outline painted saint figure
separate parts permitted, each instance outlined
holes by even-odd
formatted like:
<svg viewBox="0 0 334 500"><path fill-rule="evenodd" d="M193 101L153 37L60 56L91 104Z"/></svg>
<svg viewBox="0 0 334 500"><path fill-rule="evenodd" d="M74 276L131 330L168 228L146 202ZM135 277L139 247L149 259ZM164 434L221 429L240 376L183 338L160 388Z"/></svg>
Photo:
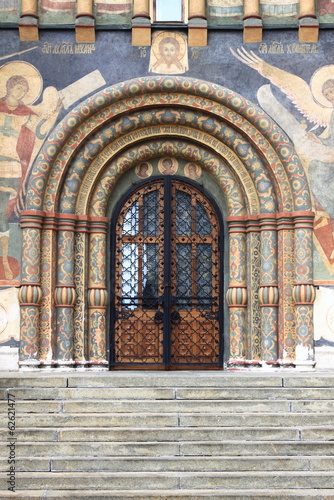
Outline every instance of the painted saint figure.
<svg viewBox="0 0 334 500"><path fill-rule="evenodd" d="M170 158L164 158L159 161L158 170L164 175L172 175L176 173L178 169L178 165L176 161L174 159Z"/></svg>
<svg viewBox="0 0 334 500"><path fill-rule="evenodd" d="M150 71L155 73L166 74L181 74L188 70L187 53L186 41L181 34L161 32L156 35L153 41L152 46L150 64Z"/></svg>
<svg viewBox="0 0 334 500"><path fill-rule="evenodd" d="M14 279L8 255L9 247L9 232L10 228L9 221L12 214L18 215L23 206L24 187L31 164L41 144L55 121L61 106L57 90L49 86L44 92L42 103L33 107L32 103L40 96L42 88L42 80L38 71L31 64L19 62L6 63L0 70L0 108L0 242L4 277L8 280Z"/></svg>
<svg viewBox="0 0 334 500"><path fill-rule="evenodd" d="M269 85L262 86L258 91L257 97L261 106L286 132L293 141L305 164L307 170L316 211L314 230L317 247L329 271L334 272L334 179L333 175L334 163L334 65L323 66L314 73L311 79L310 85L298 76L272 66L260 58L252 51L248 52L243 49L237 49L237 53L230 49L233 55L239 60L259 73L280 89L288 97L307 120L316 125L309 131L305 130L305 126L297 121L294 117L273 95ZM317 136L313 131L320 127L325 127L324 131Z"/></svg>

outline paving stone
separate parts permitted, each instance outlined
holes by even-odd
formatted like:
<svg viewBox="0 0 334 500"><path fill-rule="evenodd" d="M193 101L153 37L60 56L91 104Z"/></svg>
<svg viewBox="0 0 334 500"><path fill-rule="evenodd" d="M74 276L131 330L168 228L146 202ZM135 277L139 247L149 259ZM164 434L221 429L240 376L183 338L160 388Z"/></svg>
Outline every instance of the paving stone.
<svg viewBox="0 0 334 500"><path fill-rule="evenodd" d="M71 500L89 499L102 500L121 500L125 499L138 500L201 500L204 498L210 498L210 500L243 500L248 499L252 500L256 499L267 500L291 500L291 498L296 498L300 500L330 500L334 499L334 489L321 489L321 490L302 488L304 489L268 489L264 490L254 489L250 490L242 489L235 490L227 489L183 490L160 490L156 491L150 490L84 490L61 490L55 491L37 490L26 490L12 494L9 498L6 493L0 493L0 498L13 499L26 499L43 500L68 498Z"/></svg>
<svg viewBox="0 0 334 500"><path fill-rule="evenodd" d="M167 456L175 456L179 455L179 443L170 443L160 442L146 443L131 442L125 443L87 442L83 443L49 442L30 442L18 442L16 445L16 457L55 457L70 456L83 457L87 456L94 457L102 456L106 457L115 456L148 456L152 457ZM0 449L5 451L7 442L0 443Z"/></svg>
<svg viewBox="0 0 334 500"><path fill-rule="evenodd" d="M20 400L15 402L15 411L17 414L24 413L53 413L62 412L63 403L59 401L58 402L50 401L24 401ZM1 401L0 404L0 413L8 413L8 406L7 402Z"/></svg>
<svg viewBox="0 0 334 500"><path fill-rule="evenodd" d="M222 414L202 413L199 415L191 413L192 414L180 414L180 426L193 426L197 427L202 426L233 426L231 425L239 426L243 425L256 427L273 426L285 427L292 426L300 426L301 424L304 426L322 426L327 425L334 421L334 413L324 413L320 414L312 413L303 414L302 419L300 413L289 413L282 418L281 414L266 413L256 414L258 413L228 414Z"/></svg>
<svg viewBox="0 0 334 500"><path fill-rule="evenodd" d="M332 471L314 472L310 471L304 472L277 471L275 472L246 472L242 473L238 472L219 472L203 473L197 472L196 474L183 472L181 475L181 489L214 488L228 488L235 489L242 488L246 483L249 490L252 488L256 489L268 488L269 484L271 489L280 488L334 488L334 476Z"/></svg>
<svg viewBox="0 0 334 500"><path fill-rule="evenodd" d="M15 437L20 441L57 441L58 436L57 435L57 429L52 429L36 428L38 429L30 428L21 429L16 428L15 433ZM8 434L8 429L0 429L0 441L8 441L10 437Z"/></svg>
<svg viewBox="0 0 334 500"><path fill-rule="evenodd" d="M329 426L315 427L300 427L301 437L302 440L317 440L334 441L334 426L332 425L333 426L327 425Z"/></svg>
<svg viewBox="0 0 334 500"><path fill-rule="evenodd" d="M217 427L203 428L159 428L113 428L105 428L95 429L87 428L83 429L79 428L63 429L59 429L59 441L93 441L97 442L116 441L137 441L141 442L146 441L184 441L197 440L214 441L227 439L232 440L238 440L242 439L246 440L295 440L299 439L299 433L297 429L289 428L246 428L248 427L222 428Z"/></svg>
<svg viewBox="0 0 334 500"><path fill-rule="evenodd" d="M16 472L20 472L24 471L25 472L29 471L33 472L40 471L50 471L51 463L50 459L45 456L45 458L32 458L22 457L18 459L16 455L15 466ZM8 458L0 458L0 471L5 471L9 470Z"/></svg>
<svg viewBox="0 0 334 500"><path fill-rule="evenodd" d="M269 441L265 442L251 441L227 441L223 442L182 442L180 445L180 454L186 456L219 456L223 455L236 456L260 456L264 455L279 456L315 456L319 455L324 456L334 454L334 442L316 441Z"/></svg>
<svg viewBox="0 0 334 500"><path fill-rule="evenodd" d="M286 400L301 399L316 400L321 399L326 400L334 400L334 389L330 389L318 388L314 389L310 388L300 388L262 389L254 388L242 389L236 388L232 389L210 388L199 388L197 389L176 389L176 399L209 400L229 399L233 398L235 400L239 399L243 400L258 399L267 399Z"/></svg>
<svg viewBox="0 0 334 500"><path fill-rule="evenodd" d="M23 378L15 376L11 377L0 377L0 388L14 388L25 387L29 388L34 387L46 388L61 387L67 387L67 377L59 377L47 376L44 374L37 377L33 377L27 376Z"/></svg>
<svg viewBox="0 0 334 500"><path fill-rule="evenodd" d="M69 413L86 412L92 413L97 412L101 413L124 412L160 412L164 413L171 412L192 412L196 414L203 412L224 413L231 412L235 413L256 412L258 413L267 412L283 413L290 412L291 404L289 401L268 401L264 400L260 401L256 400L248 401L236 401L232 400L218 401L211 400L209 405L208 401L194 400L174 400L167 401L162 400L158 401L152 401L148 400L142 401L138 400L118 401L117 400L111 401L89 401L84 400L78 401L69 400L64 402L64 411ZM322 402L318 402L320 407ZM330 410L326 407L328 412Z"/></svg>
<svg viewBox="0 0 334 500"><path fill-rule="evenodd" d="M223 387L253 387L255 377L257 387L282 387L282 376L278 375L266 376L261 377L257 375L243 374L236 376L226 372L217 372L209 375L206 373L202 374L198 372L195 377L194 374L185 371L180 374L175 373L161 374L161 372L148 372L142 375L137 375L113 373L113 376L102 374L98 376L85 377L72 375L68 375L68 387L167 387L212 387L216 386Z"/></svg>
<svg viewBox="0 0 334 500"><path fill-rule="evenodd" d="M305 401L307 400L301 401L295 401L291 400L291 411L296 412L313 412L317 413L326 412L332 412L334 408L334 404L333 400Z"/></svg>
<svg viewBox="0 0 334 500"><path fill-rule="evenodd" d="M134 458L97 458L93 460L90 458L80 459L71 457L61 458L55 458L51 460L51 470L59 472L90 471L133 472L142 472L146 471L150 472L171 471L176 472L181 471L218 471L259 471L263 470L270 471L278 471L287 470L291 471L304 470L309 470L309 459L302 457L286 457L274 458L266 456L256 458L250 457L246 458L236 457L195 457L191 458L183 457L172 457L168 458L162 457L153 459L144 457Z"/></svg>
<svg viewBox="0 0 334 500"><path fill-rule="evenodd" d="M174 399L174 390L169 388L85 388L34 388L30 389L26 388L17 388L15 391L16 400L53 400L76 399L106 399L110 400L115 399L151 399L155 400L166 399Z"/></svg>
<svg viewBox="0 0 334 500"><path fill-rule="evenodd" d="M313 388L317 387L318 388L334 388L334 374L332 373L326 376L312 375L313 376L307 375L303 376L297 375L299 376L283 376L283 383L284 387L288 387Z"/></svg>
<svg viewBox="0 0 334 500"><path fill-rule="evenodd" d="M31 426L38 427L112 427L138 426L143 427L155 426L153 427L170 427L178 425L178 414L125 413L107 414L97 414L93 413L85 414L76 413L72 414L61 413L59 414L21 414L16 417L16 423L18 428Z"/></svg>
<svg viewBox="0 0 334 500"><path fill-rule="evenodd" d="M16 479L16 486L17 490L24 489L35 489L37 484L42 489L58 489L61 484L61 489L68 490L75 489L84 490L88 487L93 490L104 489L151 489L179 489L179 477L178 473L133 473L129 474L121 472L111 473L102 472L92 473L55 473L37 472L33 475L29 472L21 472ZM0 481L2 482L6 476L0 473Z"/></svg>

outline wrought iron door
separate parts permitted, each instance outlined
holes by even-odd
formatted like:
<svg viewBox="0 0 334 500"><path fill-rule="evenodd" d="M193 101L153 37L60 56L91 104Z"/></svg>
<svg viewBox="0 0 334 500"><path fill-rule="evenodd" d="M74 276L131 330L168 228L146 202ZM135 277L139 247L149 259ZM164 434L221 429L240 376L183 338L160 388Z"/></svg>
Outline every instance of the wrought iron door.
<svg viewBox="0 0 334 500"><path fill-rule="evenodd" d="M220 225L216 210L210 200L194 185L169 176L165 176L138 187L122 204L116 218L113 245L114 250L112 316L112 350L111 364L115 366L137 365L175 367L221 366L222 342L221 328L222 324L220 299L221 277L220 263L221 259Z"/></svg>

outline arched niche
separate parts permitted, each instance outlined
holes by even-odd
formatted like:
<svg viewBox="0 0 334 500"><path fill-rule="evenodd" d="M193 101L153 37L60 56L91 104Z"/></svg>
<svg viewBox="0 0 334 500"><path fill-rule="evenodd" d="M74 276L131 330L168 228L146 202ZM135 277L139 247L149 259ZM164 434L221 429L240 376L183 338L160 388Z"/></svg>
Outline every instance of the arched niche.
<svg viewBox="0 0 334 500"><path fill-rule="evenodd" d="M107 366L107 326L108 292L105 272L108 258L107 240L108 226L107 207L120 179L140 161L169 156L195 162L215 180L227 209L229 274L226 301L229 313L227 365L270 364L313 364L313 303L312 232L313 216L308 183L300 161L289 139L263 111L234 92L210 83L179 77L147 77L106 88L75 108L54 130L43 147L32 169L27 188L27 206L20 219L23 232L22 282L20 296L22 315L20 365Z"/></svg>

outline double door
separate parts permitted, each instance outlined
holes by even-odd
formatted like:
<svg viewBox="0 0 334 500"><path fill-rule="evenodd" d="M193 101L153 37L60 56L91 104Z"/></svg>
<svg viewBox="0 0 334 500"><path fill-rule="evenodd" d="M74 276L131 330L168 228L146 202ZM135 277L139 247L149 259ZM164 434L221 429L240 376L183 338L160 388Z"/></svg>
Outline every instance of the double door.
<svg viewBox="0 0 334 500"><path fill-rule="evenodd" d="M114 226L112 275L111 342L111 365L117 367L175 367L220 367L222 358L221 277L220 263L221 259L220 224L216 210L210 200L194 185L169 175L151 181L134 190L124 201L118 211Z"/></svg>

